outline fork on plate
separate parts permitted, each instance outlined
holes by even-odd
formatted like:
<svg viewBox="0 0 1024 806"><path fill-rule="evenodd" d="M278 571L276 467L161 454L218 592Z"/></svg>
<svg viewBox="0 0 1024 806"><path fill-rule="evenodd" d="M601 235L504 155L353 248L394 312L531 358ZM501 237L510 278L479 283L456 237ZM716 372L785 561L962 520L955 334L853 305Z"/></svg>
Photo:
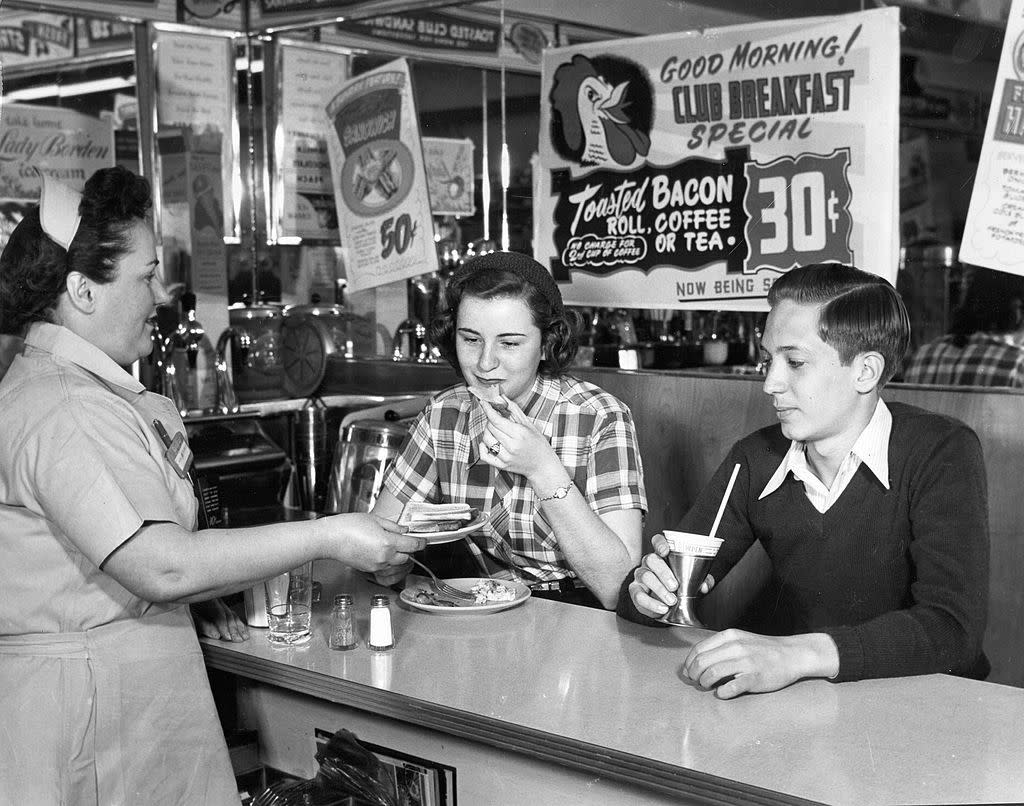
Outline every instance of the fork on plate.
<svg viewBox="0 0 1024 806"><path fill-rule="evenodd" d="M413 563L420 567L429 575L432 585L436 591L450 597L465 600L475 600L475 595L471 593L455 587L441 580L425 565L414 557L410 557Z"/></svg>

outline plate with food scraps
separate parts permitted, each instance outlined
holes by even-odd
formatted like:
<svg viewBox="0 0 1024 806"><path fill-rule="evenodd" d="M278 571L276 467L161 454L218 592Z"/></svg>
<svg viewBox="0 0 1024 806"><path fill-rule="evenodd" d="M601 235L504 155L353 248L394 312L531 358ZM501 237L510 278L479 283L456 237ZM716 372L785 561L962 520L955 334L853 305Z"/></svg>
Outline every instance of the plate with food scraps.
<svg viewBox="0 0 1024 806"><path fill-rule="evenodd" d="M511 580L495 580L484 578L454 578L443 580L455 587L475 595L475 600L464 600L446 596L434 590L429 580L424 580L410 585L400 593L400 599L413 608L432 613L446 614L494 613L520 605L530 597L531 591L524 583Z"/></svg>
<svg viewBox="0 0 1024 806"><path fill-rule="evenodd" d="M484 512L465 525L457 529L440 531L420 531L410 530L407 534L412 536L424 538L428 544L440 544L452 542L481 529L483 525L487 523L490 518L490 512Z"/></svg>

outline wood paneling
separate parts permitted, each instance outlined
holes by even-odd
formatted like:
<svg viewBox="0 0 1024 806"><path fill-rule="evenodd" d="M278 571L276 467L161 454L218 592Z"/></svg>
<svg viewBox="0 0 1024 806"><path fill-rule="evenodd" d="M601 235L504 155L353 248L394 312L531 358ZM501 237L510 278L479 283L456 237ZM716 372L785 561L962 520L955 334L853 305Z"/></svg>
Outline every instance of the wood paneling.
<svg viewBox="0 0 1024 806"><path fill-rule="evenodd" d="M577 373L627 402L633 413L638 431L650 511L645 527L645 541L657 532L674 525L691 504L735 440L775 420L758 378L590 370ZM884 399L904 402L961 419L977 432L983 448L988 479L991 553L989 612L985 648L993 666L989 681L1024 686L1024 487L1024 395L1012 392L903 385L895 385L885 390ZM707 613L712 624L725 624L746 601L746 594L763 580L767 559L757 546L711 600Z"/></svg>

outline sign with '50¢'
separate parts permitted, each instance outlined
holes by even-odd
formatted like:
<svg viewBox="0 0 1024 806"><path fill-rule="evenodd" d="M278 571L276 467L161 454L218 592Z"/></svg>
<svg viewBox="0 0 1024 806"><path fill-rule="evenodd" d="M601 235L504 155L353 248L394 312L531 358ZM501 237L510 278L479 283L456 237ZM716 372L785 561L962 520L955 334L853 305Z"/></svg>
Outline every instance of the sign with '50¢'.
<svg viewBox="0 0 1024 806"><path fill-rule="evenodd" d="M344 83L341 90L328 101L326 109L330 131L328 149L342 244L347 250L346 270L349 291L363 290L435 270L437 266L430 202L408 65L401 58Z"/></svg>

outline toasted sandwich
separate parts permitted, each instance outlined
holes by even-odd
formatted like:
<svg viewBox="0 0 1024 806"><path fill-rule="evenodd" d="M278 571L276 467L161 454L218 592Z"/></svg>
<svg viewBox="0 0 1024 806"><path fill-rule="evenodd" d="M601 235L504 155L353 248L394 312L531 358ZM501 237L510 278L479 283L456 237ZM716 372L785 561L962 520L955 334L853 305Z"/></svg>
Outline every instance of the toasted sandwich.
<svg viewBox="0 0 1024 806"><path fill-rule="evenodd" d="M477 398L488 403L501 415L506 418L510 418L509 407L507 402L501 393L500 386L468 386L468 391Z"/></svg>
<svg viewBox="0 0 1024 806"><path fill-rule="evenodd" d="M451 531L461 528L474 520L479 514L478 510L466 504L432 504L424 502L410 502L406 503L399 520L399 524L408 527L410 532L429 533Z"/></svg>

